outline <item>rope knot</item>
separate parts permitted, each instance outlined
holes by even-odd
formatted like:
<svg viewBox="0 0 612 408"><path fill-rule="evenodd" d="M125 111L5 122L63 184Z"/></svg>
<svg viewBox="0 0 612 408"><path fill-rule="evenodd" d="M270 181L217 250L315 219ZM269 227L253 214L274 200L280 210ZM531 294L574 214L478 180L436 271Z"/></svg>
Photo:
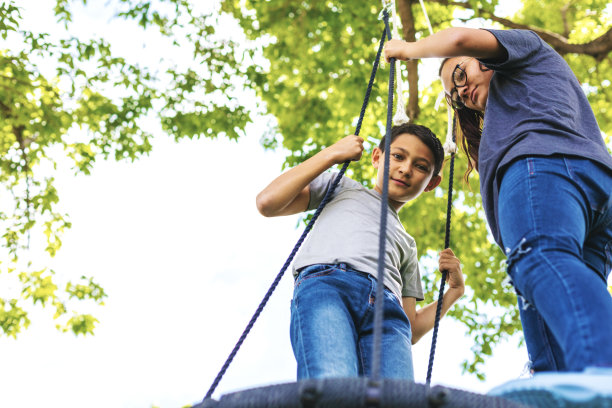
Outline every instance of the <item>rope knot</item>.
<svg viewBox="0 0 612 408"><path fill-rule="evenodd" d="M447 135L447 139L443 147L446 155L456 154L457 152L457 145L451 140L452 136L449 139Z"/></svg>

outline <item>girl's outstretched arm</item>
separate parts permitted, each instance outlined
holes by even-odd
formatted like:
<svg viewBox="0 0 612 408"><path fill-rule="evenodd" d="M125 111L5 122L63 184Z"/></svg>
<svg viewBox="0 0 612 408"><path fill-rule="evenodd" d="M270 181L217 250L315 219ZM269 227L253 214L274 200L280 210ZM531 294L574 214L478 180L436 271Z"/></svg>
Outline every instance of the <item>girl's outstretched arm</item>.
<svg viewBox="0 0 612 408"><path fill-rule="evenodd" d="M387 62L393 57L400 60L404 60L426 58L440 58L462 56L468 56L487 59L498 60L503 60L506 56L506 51L497 40L495 36L488 31L480 29L457 27L453 27L438 32L415 42L408 42L401 40L390 40L385 44L384 55Z"/></svg>
<svg viewBox="0 0 612 408"><path fill-rule="evenodd" d="M349 135L321 151L312 157L282 174L271 182L268 186L257 195L256 204L259 211L262 215L269 217L295 214L306 210L310 199L309 184L324 171L336 164L343 163L348 160L360 160L364 148L363 145L364 139L354 135Z"/></svg>

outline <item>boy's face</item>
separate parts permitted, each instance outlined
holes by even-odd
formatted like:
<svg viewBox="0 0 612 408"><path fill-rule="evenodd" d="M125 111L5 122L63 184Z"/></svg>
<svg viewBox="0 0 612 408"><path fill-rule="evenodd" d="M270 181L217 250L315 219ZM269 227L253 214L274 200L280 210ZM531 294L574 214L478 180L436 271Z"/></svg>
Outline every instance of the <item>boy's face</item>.
<svg viewBox="0 0 612 408"><path fill-rule="evenodd" d="M441 179L440 175L432 176L435 162L433 152L415 135L406 133L398 136L391 144L390 150L389 179L389 202L397 211L407 202L417 197L424 191L429 191L433 189L440 183ZM384 153L377 147L373 150L372 159L373 166L378 169L375 190L382 194L382 189L384 181Z"/></svg>

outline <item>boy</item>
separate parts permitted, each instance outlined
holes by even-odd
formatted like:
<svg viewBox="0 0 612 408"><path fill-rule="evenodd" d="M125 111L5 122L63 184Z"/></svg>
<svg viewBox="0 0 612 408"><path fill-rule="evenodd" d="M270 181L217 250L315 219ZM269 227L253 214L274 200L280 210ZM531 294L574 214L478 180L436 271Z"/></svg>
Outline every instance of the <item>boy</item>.
<svg viewBox="0 0 612 408"><path fill-rule="evenodd" d="M344 176L332 198L322 212L309 237L294 261L295 286L291 309L291 340L298 367L297 379L366 376L370 375L377 265L379 222L384 171L384 138L372 154L372 164L378 170L375 188L371 190ZM415 241L405 231L397 214L402 206L425 191L432 191L441 181L439 174L443 160L443 148L437 138L427 127L411 124L393 127L391 134L389 185L389 207L384 283L385 291L381 368L382 378L414 379L411 346L433 327L437 301L416 311L416 301L423 299ZM359 160L363 151L363 138L351 134L278 177L257 196L257 208L263 216L288 215L317 208L336 175L325 171L332 166L350 160ZM449 272L449 288L444 297L442 315L464 294L464 283L459 261L449 248L440 253L439 268Z"/></svg>

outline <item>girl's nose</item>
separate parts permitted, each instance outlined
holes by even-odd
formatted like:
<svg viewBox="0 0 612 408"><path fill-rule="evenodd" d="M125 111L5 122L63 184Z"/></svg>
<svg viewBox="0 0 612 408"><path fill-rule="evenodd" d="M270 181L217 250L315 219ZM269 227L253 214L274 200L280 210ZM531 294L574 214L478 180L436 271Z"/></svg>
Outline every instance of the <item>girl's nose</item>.
<svg viewBox="0 0 612 408"><path fill-rule="evenodd" d="M466 85L460 88L458 88L458 94L461 99L464 104L469 94L468 91L468 86L466 83Z"/></svg>

